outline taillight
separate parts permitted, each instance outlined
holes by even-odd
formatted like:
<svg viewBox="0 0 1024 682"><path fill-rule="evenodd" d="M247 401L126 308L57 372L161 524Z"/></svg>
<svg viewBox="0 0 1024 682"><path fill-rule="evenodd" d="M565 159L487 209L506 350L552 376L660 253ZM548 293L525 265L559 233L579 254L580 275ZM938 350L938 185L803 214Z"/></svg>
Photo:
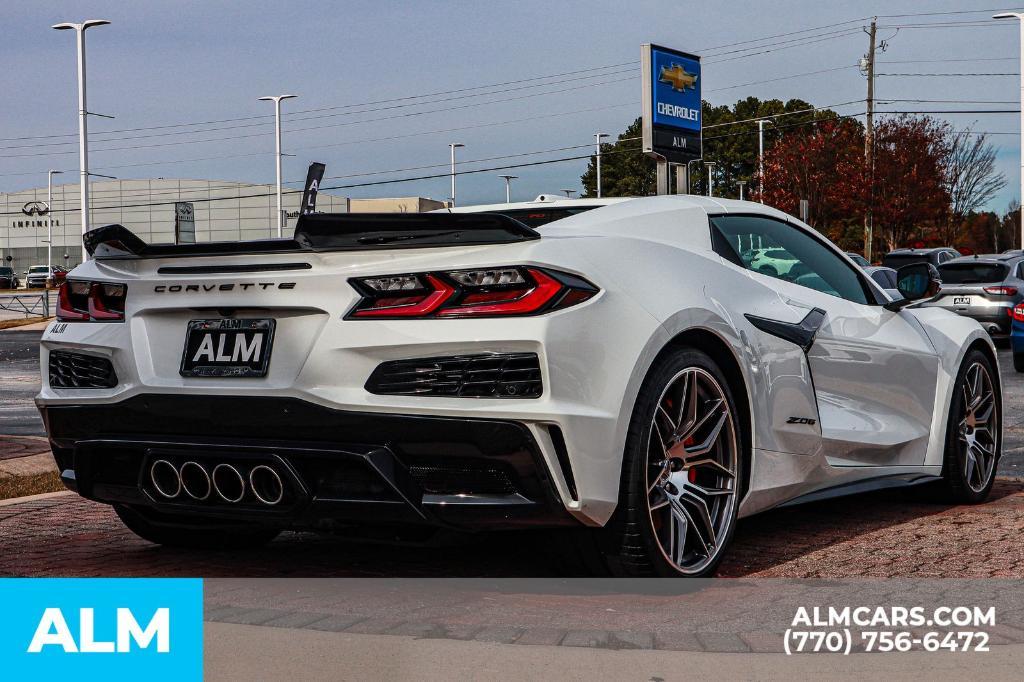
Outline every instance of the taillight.
<svg viewBox="0 0 1024 682"><path fill-rule="evenodd" d="M1024 322L1024 303L1020 303L1013 307L1010 311L1010 315L1013 320L1020 322Z"/></svg>
<svg viewBox="0 0 1024 682"><path fill-rule="evenodd" d="M989 294L995 295L1010 296L1016 295L1018 291L1017 287L1001 286L993 286L989 287L985 287L984 291Z"/></svg>
<svg viewBox="0 0 1024 682"><path fill-rule="evenodd" d="M523 266L504 267L420 273L350 279L351 284L362 296L347 317L352 318L443 318L534 315L571 307L592 297L599 291L594 285L577 276L553 270Z"/></svg>
<svg viewBox="0 0 1024 682"><path fill-rule="evenodd" d="M66 322L79 321L124 321L125 310L126 288L125 284L72 280L67 280L59 287L56 319Z"/></svg>

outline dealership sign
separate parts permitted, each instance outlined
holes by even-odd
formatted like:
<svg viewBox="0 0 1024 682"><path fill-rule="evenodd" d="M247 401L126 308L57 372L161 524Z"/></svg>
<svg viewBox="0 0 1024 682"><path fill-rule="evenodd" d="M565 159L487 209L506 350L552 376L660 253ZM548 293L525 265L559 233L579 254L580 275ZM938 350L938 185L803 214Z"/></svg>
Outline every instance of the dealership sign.
<svg viewBox="0 0 1024 682"><path fill-rule="evenodd" d="M645 43L642 48L643 98L643 152L672 163L683 163L702 157L701 110L701 69L699 56Z"/></svg>
<svg viewBox="0 0 1024 682"><path fill-rule="evenodd" d="M190 202L175 202L175 243L180 244L192 244L196 243L196 236L194 216L194 205Z"/></svg>

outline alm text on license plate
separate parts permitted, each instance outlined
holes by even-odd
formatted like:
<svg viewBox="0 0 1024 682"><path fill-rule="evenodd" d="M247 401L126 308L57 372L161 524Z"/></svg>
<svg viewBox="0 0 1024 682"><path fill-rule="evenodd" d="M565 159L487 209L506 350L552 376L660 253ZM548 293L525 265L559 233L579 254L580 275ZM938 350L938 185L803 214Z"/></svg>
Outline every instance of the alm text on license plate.
<svg viewBox="0 0 1024 682"><path fill-rule="evenodd" d="M966 306L971 304L971 297L967 296L961 297L953 297L953 305L962 305Z"/></svg>
<svg viewBox="0 0 1024 682"><path fill-rule="evenodd" d="M180 371L180 375L188 377L262 377L266 375L270 360L275 324L274 319L208 319L204 320L192 320L188 323Z"/></svg>

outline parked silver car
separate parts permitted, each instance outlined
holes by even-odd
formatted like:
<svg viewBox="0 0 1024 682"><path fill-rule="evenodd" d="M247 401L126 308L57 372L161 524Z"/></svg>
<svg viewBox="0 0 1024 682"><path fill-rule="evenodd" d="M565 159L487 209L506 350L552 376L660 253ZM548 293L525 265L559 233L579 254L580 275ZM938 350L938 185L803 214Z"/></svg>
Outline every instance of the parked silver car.
<svg viewBox="0 0 1024 682"><path fill-rule="evenodd" d="M921 305L943 307L979 321L992 336L1005 336L1009 334L1011 322L1010 312L1014 306L1024 298L1024 273L1021 268L1024 257L1021 253L992 255L978 255L953 259L939 266L942 283L940 294L935 300Z"/></svg>

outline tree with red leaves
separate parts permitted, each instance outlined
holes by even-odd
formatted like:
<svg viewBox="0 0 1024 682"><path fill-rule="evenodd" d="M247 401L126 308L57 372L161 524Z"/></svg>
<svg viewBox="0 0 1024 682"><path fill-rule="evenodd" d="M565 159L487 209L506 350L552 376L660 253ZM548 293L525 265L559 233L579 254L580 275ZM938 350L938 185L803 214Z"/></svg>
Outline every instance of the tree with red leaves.
<svg viewBox="0 0 1024 682"><path fill-rule="evenodd" d="M929 117L904 116L884 119L875 127L875 152L874 187L869 200L873 209L875 234L880 236L889 250L902 246L913 236L923 236L944 224L950 211L951 200L946 181L950 147L950 128L948 123L941 123Z"/></svg>
<svg viewBox="0 0 1024 682"><path fill-rule="evenodd" d="M765 151L765 180L756 184L765 188L763 199L766 203L793 215L799 215L799 201L806 198L809 205L808 223L837 241L845 241L842 236L862 215L865 195L863 179L863 127L854 120L834 118L822 121L790 135L782 142Z"/></svg>
<svg viewBox="0 0 1024 682"><path fill-rule="evenodd" d="M946 181L950 134L948 125L927 117L902 116L882 120L875 127L875 164L872 183L864 165L864 131L861 125L849 119L837 119L819 122L766 151L765 157L764 202L792 214L798 214L800 199L809 201L809 223L845 248L860 251L863 247L863 218L868 206L872 207L875 238L889 250L903 246L915 237L925 237L945 222L951 204Z"/></svg>

